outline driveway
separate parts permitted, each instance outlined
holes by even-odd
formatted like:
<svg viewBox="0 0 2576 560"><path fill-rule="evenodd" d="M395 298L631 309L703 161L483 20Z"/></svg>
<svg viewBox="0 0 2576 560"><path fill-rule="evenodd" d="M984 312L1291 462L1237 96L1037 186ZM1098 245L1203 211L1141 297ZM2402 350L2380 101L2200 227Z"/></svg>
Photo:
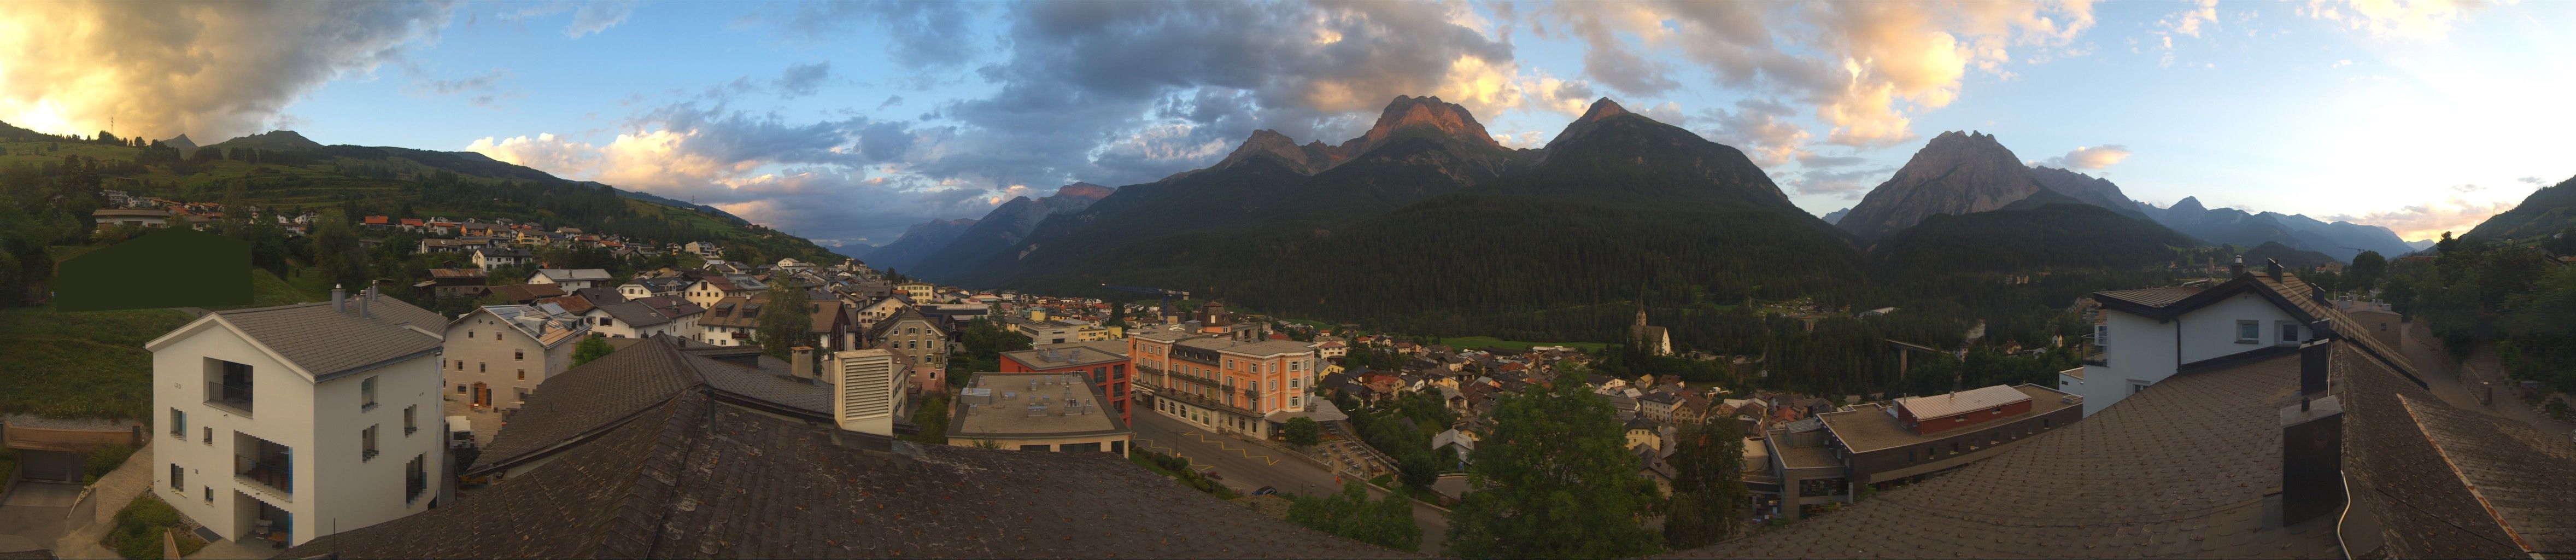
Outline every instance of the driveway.
<svg viewBox="0 0 2576 560"><path fill-rule="evenodd" d="M1271 486L1284 493L1311 495L1340 491L1333 473L1307 458L1259 444L1205 431L1146 407L1135 410L1133 425L1136 447L1187 459L1197 471L1215 471L1224 484L1243 494L1264 486ZM1445 512L1417 501L1413 506L1416 521L1424 530L1420 552L1436 556L1442 553L1448 522ZM1383 498L1385 493L1371 488L1372 498Z"/></svg>
<svg viewBox="0 0 2576 560"><path fill-rule="evenodd" d="M81 489L80 485L21 481L12 488L7 496L0 498L0 552L13 552L51 548L64 531L65 518Z"/></svg>

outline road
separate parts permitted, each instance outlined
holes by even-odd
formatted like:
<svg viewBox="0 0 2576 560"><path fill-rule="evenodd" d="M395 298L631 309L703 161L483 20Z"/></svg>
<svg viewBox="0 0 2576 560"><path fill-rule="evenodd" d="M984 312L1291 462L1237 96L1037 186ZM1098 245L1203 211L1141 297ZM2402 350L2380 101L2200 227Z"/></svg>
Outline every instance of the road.
<svg viewBox="0 0 2576 560"><path fill-rule="evenodd" d="M1135 410L1132 424L1137 447L1188 459L1195 470L1215 472L1222 483L1244 494L1263 486L1272 486L1283 493L1315 495L1339 490L1334 474L1308 458L1259 444L1212 433L1144 407ZM1441 554L1448 525L1445 512L1417 501L1413 506L1416 521L1424 530L1420 552L1436 556ZM1383 498L1385 493L1371 488L1371 498Z"/></svg>

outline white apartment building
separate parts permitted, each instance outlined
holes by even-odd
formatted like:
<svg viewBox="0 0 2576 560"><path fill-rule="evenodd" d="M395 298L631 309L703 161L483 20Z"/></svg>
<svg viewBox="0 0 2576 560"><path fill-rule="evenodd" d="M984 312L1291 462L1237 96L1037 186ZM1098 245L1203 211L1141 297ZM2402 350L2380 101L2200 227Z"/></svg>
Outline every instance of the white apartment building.
<svg viewBox="0 0 2576 560"><path fill-rule="evenodd" d="M228 539L257 539L299 544L330 532L352 530L428 510L444 498L439 481L448 474L441 400L441 333L447 323L435 313L371 293L345 298L335 289L334 301L212 312L144 345L154 356L154 409L162 423L150 460L155 464L152 490L178 510Z"/></svg>
<svg viewBox="0 0 2576 560"><path fill-rule="evenodd" d="M613 275L603 269L540 269L533 273L526 283L531 284L557 284L567 293L584 288L613 286Z"/></svg>
<svg viewBox="0 0 2576 560"><path fill-rule="evenodd" d="M2098 292L2092 296L2103 304L2102 318L2092 336L2095 352L2086 358L2082 368L2061 373L2060 390L2084 397L2084 415L2088 417L2151 385L2179 373L2296 351L2302 342L2318 337L2317 327L2338 314L2316 296L2318 291L2274 263L2259 271L2246 272L2239 263L2234 279L2208 287L2189 286Z"/></svg>

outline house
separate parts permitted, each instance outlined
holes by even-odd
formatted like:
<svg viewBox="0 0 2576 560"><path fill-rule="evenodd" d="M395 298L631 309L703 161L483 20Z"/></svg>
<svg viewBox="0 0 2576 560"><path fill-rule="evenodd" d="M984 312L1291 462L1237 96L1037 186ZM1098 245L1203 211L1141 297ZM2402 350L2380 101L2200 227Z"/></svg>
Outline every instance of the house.
<svg viewBox="0 0 2576 560"><path fill-rule="evenodd" d="M646 338L659 335L669 335L681 338L701 337L703 333L684 330L685 326L659 308L641 303L620 301L613 303L599 304L580 315L583 320L591 323L593 332L612 338Z"/></svg>
<svg viewBox="0 0 2576 560"><path fill-rule="evenodd" d="M719 300L730 297L750 298L769 289L768 284L750 276L738 274L727 274L705 276L685 290L685 298L702 305L710 305Z"/></svg>
<svg viewBox="0 0 2576 560"><path fill-rule="evenodd" d="M390 228L392 223L388 216L378 215L363 216L362 222L362 226L368 229L378 230Z"/></svg>
<svg viewBox="0 0 2576 560"><path fill-rule="evenodd" d="M812 345L817 351L826 353L860 348L859 337L864 331L858 327L842 301L830 298L812 298L810 303L815 307L810 314L811 320L809 331L814 338Z"/></svg>
<svg viewBox="0 0 2576 560"><path fill-rule="evenodd" d="M688 243L682 246L682 251L708 259L722 258L723 254L722 249L712 242L697 241Z"/></svg>
<svg viewBox="0 0 2576 560"><path fill-rule="evenodd" d="M452 385L460 399L476 409L518 409L545 380L568 369L576 341L592 332L586 320L553 304L483 306L447 323L443 331L446 342L443 353L446 384Z"/></svg>
<svg viewBox="0 0 2576 560"><path fill-rule="evenodd" d="M474 249L473 264L479 268L489 269L502 266L521 266L534 262L535 255L523 249L512 247L487 246Z"/></svg>
<svg viewBox="0 0 2576 560"><path fill-rule="evenodd" d="M889 350L906 356L914 369L909 376L911 387L918 391L944 390L946 386L945 372L951 347L944 326L911 308L906 308L894 316L878 322L867 330L861 344L867 347Z"/></svg>
<svg viewBox="0 0 2576 560"><path fill-rule="evenodd" d="M727 296L708 305L699 322L702 332L703 342L717 346L758 345L755 337L758 327L758 317L768 300L765 294L753 297Z"/></svg>
<svg viewBox="0 0 2576 560"><path fill-rule="evenodd" d="M435 298L478 298L489 292L488 279L483 269L434 268L429 270L431 279L414 286L426 290Z"/></svg>
<svg viewBox="0 0 2576 560"><path fill-rule="evenodd" d="M2230 267L2230 280L2206 287L2188 286L2097 292L2092 296L2103 304L2103 322L2095 326L2094 343L2088 350L2080 376L2060 375L2059 388L2082 396L2087 417L2179 372L2228 361L2296 351L2299 346L2330 332L2355 335L2348 338L2359 347L2380 355L2398 355L2393 346L2363 330L2370 328L2332 306L2323 293L2271 261L2261 270L2249 271L2241 262Z"/></svg>
<svg viewBox="0 0 2576 560"><path fill-rule="evenodd" d="M539 269L529 277L526 284L558 284L568 291L609 285L613 277L609 272L603 269Z"/></svg>
<svg viewBox="0 0 2576 560"><path fill-rule="evenodd" d="M976 373L957 400L969 413L952 415L946 432L952 445L987 446L1022 451L1109 453L1126 458L1132 434L1125 417L1106 404L1106 399L1086 373L1060 372Z"/></svg>
<svg viewBox="0 0 2576 560"><path fill-rule="evenodd" d="M1104 408L1124 422L1133 420L1127 406L1131 402L1129 345L1123 341L1093 341L1045 345L1026 350L1004 352L999 355L999 370L1004 373L1067 373L1081 376L1092 384Z"/></svg>
<svg viewBox="0 0 2576 560"><path fill-rule="evenodd" d="M1673 422L1675 411L1679 403L1679 397L1670 392L1657 391L1648 393L1637 399L1640 416L1657 423L1664 423Z"/></svg>
<svg viewBox="0 0 2576 560"><path fill-rule="evenodd" d="M225 539L304 543L336 530L363 527L427 511L452 498L440 483L448 474L442 407L441 333L447 322L435 313L368 291L352 296L335 289L332 301L210 312L143 345L152 355L153 408L162 441L150 446L151 491L175 509Z"/></svg>
<svg viewBox="0 0 2576 560"><path fill-rule="evenodd" d="M420 240L419 247L416 252L420 254L445 253L462 253L489 246L490 239L486 238L443 239L435 238L425 238Z"/></svg>
<svg viewBox="0 0 2576 560"><path fill-rule="evenodd" d="M936 287L929 283L915 281L901 283L894 286L895 290L908 296L915 301L935 301Z"/></svg>
<svg viewBox="0 0 2576 560"><path fill-rule="evenodd" d="M908 296L897 294L880 297L862 306L857 307L852 316L861 328L871 327L877 322L894 315L900 310L913 306ZM844 302L856 297L865 296L852 296L852 298L844 298Z"/></svg>

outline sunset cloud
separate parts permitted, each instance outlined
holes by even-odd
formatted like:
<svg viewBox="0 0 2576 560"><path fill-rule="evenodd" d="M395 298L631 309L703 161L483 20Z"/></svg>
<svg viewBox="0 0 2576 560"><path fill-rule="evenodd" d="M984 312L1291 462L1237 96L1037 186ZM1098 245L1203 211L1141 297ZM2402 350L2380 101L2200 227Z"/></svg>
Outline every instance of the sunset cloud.
<svg viewBox="0 0 2576 560"><path fill-rule="evenodd" d="M449 4L398 2L296 3L171 2L63 2L16 3L0 14L0 120L46 132L88 134L107 128L113 118L119 135L166 138L185 133L206 142L265 130L297 98L334 78L371 72L416 47L434 41L452 11Z"/></svg>
<svg viewBox="0 0 2576 560"><path fill-rule="evenodd" d="M2494 215L2514 208L2517 203L2509 201L2486 203L2473 202L2456 197L2446 200L2406 206L2392 211L2373 212L2360 215L2338 215L2326 219L2330 221L2342 221L2387 227L2404 239L2415 240L2435 238L2446 232L2457 234L2465 233Z"/></svg>
<svg viewBox="0 0 2576 560"><path fill-rule="evenodd" d="M2124 160L2132 153L2124 145L2102 145L2100 146L2078 147L2061 156L2057 156L2041 161L2042 165L2074 170L2095 170L2107 168Z"/></svg>

